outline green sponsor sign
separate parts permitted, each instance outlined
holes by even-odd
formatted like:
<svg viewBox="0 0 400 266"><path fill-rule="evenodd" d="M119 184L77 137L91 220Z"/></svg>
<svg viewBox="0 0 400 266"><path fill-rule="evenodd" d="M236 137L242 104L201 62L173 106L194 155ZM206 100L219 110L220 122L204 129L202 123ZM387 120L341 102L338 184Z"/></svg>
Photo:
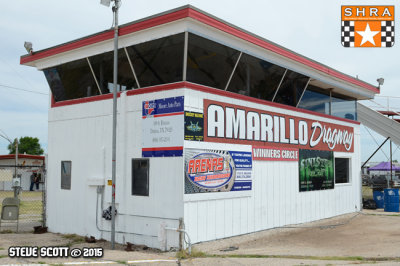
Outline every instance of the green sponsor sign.
<svg viewBox="0 0 400 266"><path fill-rule="evenodd" d="M202 113L192 112L185 111L185 140L198 141L203 141L204 137L203 138L204 126L204 117Z"/></svg>
<svg viewBox="0 0 400 266"><path fill-rule="evenodd" d="M333 152L329 151L307 150L300 149L299 154L299 192L308 191L318 190L333 189L334 187L334 163Z"/></svg>

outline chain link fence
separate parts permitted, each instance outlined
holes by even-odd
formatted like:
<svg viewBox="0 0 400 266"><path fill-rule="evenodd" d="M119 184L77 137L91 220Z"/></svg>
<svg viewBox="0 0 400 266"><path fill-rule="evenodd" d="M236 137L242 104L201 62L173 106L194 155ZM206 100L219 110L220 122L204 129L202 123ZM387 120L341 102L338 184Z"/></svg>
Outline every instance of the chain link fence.
<svg viewBox="0 0 400 266"><path fill-rule="evenodd" d="M32 231L34 226L45 226L45 197L46 187L45 183L46 179L46 173L43 166L18 166L17 168L14 166L2 166L0 168L0 213L2 209L2 204L4 199L16 196L20 199L19 214L19 231ZM2 222L1 225L0 231L5 232L10 230L15 231L16 227L15 224ZM14 178L16 172L18 178Z"/></svg>

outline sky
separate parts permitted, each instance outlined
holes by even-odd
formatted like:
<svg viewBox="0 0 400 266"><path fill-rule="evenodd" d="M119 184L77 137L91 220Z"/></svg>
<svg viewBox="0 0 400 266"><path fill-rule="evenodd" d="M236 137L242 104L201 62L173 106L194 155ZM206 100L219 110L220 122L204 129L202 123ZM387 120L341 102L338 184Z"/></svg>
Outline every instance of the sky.
<svg viewBox="0 0 400 266"><path fill-rule="evenodd" d="M364 1L316 0L273 0L250 0L244 1L220 0L216 1L202 0L139 0L122 0L119 16L120 25L184 5L190 4L228 22L333 68L377 86L376 79L381 77L385 79L380 96L373 101L365 103L381 109L388 105L400 108L400 99L398 91L400 87L400 49L399 38L400 18L397 14L400 7L399 1L389 0ZM38 137L43 148L47 151L47 131L49 100L49 88L42 72L31 67L19 65L20 56L25 54L24 41L32 42L34 51L40 50L108 29L112 26L112 13L110 8L100 5L100 0L36 0L17 0L2 6L0 18L0 32L2 36L0 46L0 129L12 139L25 136ZM395 25L395 45L391 48L346 48L341 45L341 5L394 5L396 14ZM366 160L385 138L361 126L362 142L362 161ZM386 161L389 151L388 144L373 157L372 161ZM0 154L8 154L7 141L0 137ZM394 145L394 159L400 160L400 150ZM386 96L392 96L388 101ZM27 90L36 92L27 92L22 90Z"/></svg>

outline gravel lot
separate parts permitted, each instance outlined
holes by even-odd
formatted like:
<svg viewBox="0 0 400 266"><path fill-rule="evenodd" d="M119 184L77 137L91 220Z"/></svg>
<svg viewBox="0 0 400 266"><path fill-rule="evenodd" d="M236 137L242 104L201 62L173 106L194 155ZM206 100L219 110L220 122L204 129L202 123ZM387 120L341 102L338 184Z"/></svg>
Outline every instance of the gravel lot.
<svg viewBox="0 0 400 266"><path fill-rule="evenodd" d="M380 211L364 211L360 213L354 213L316 222L269 230L227 239L212 241L195 245L194 249L199 257L181 260L181 265L325 265L368 264L389 265L400 264L400 213L384 213ZM89 244L84 242L82 237L49 233L38 235L26 233L24 234L0 234L0 264L21 264L44 263L51 264L87 262L91 264L98 263L106 264L163 265L177 265L177 260L173 252L164 253L154 250L145 250L126 252L123 245L117 245L117 250L110 250L108 241ZM71 248L80 247L102 247L106 250L104 255L101 259L45 258L8 258L8 250L9 246L67 246Z"/></svg>

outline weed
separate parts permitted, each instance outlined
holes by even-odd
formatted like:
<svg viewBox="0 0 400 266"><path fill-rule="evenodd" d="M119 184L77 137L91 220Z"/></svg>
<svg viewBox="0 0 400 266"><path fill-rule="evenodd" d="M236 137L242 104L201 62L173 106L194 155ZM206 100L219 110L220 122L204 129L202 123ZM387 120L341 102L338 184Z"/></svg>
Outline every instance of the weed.
<svg viewBox="0 0 400 266"><path fill-rule="evenodd" d="M194 249L192 249L190 255L187 250L181 250L176 253L176 257L179 259L197 258L201 258L208 257L210 256L201 251Z"/></svg>
<svg viewBox="0 0 400 266"><path fill-rule="evenodd" d="M62 237L69 240L69 243L67 244L66 245L70 247L75 244L81 243L85 242L85 238L82 236L81 236L74 234L64 234L66 235L62 235Z"/></svg>

